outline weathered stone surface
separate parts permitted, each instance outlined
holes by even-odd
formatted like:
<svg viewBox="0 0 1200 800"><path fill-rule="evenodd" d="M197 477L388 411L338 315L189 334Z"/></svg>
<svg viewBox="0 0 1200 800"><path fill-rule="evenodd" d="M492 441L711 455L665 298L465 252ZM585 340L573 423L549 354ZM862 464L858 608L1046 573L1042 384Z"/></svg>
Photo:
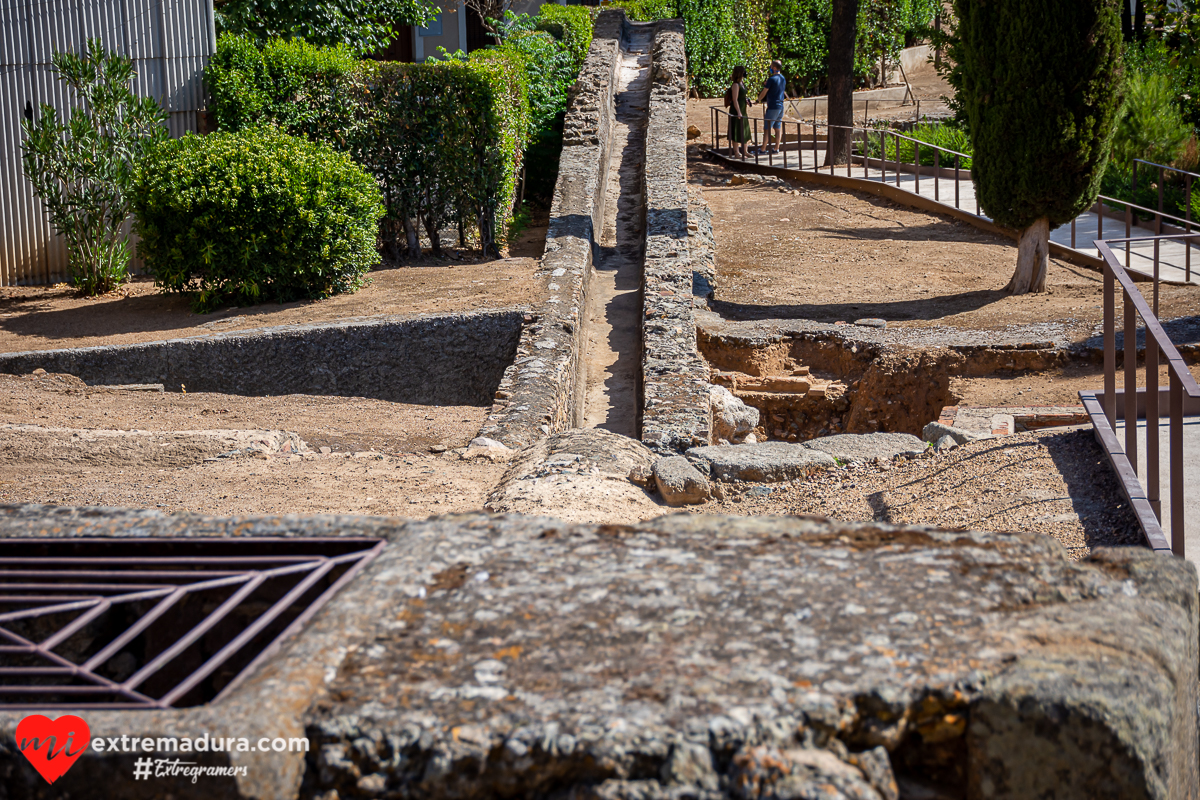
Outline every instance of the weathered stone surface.
<svg viewBox="0 0 1200 800"><path fill-rule="evenodd" d="M583 399L581 357L585 341L582 313L587 301L588 276L604 220L607 181L619 47L628 25L623 9L603 11L597 18L592 43L572 92L564 122L564 139L540 271L559 288L548 291L545 303L528 319L516 349L516 359L501 378L492 411L478 433L516 449L579 424Z"/></svg>
<svg viewBox="0 0 1200 800"><path fill-rule="evenodd" d="M515 353L524 313L516 309L430 316L387 316L338 322L286 325L145 343L0 354L0 373L27 374L38 368L75 375L90 384L163 384L174 392L184 383L189 391L252 395L312 394L368 397L404 403L466 405L487 405Z"/></svg>
<svg viewBox="0 0 1200 800"><path fill-rule="evenodd" d="M678 506L703 503L710 495L709 481L684 456L672 456L658 459L653 468L657 488L668 506Z"/></svg>
<svg viewBox="0 0 1200 800"><path fill-rule="evenodd" d="M164 468L194 465L208 459L261 455L282 456L309 453L308 445L295 432L274 430L220 430L168 431L79 429L0 423L0 459L13 463L52 462L58 464L83 464L108 467L127 465Z"/></svg>
<svg viewBox="0 0 1200 800"><path fill-rule="evenodd" d="M727 481L736 480L756 482L781 482L803 477L819 470L837 466L835 460L825 453L808 448L803 445L780 442L766 442L754 444L707 446L688 450L686 456L699 468L719 480Z"/></svg>
<svg viewBox="0 0 1200 800"><path fill-rule="evenodd" d="M825 453L833 457L841 463L869 461L876 459L890 460L898 456L913 457L923 454L927 448L926 442L916 436L900 433L875 433L871 434L842 434L809 440L803 443L805 447Z"/></svg>
<svg viewBox="0 0 1200 800"><path fill-rule="evenodd" d="M686 122L687 72L682 23L678 20L660 20L655 25L645 150L644 186L646 225L646 245L643 271L642 362L642 440L653 450L668 455L711 442L711 412L709 406L708 366L697 349L693 297L695 287L693 259L690 251L692 228L689 215L692 204L687 187Z"/></svg>
<svg viewBox="0 0 1200 800"><path fill-rule="evenodd" d="M945 436L949 436L959 445L969 442L992 438L991 434L981 432L971 431L950 426L935 421L927 424L922 431L923 438L929 442L935 442Z"/></svg>
<svg viewBox="0 0 1200 800"><path fill-rule="evenodd" d="M0 772L7 797L89 797L102 777L105 796L113 797L338 798L640 797L645 798L839 797L894 798L897 781L909 797L1032 798L1185 798L1197 794L1197 581L1190 563L1140 549L1102 550L1074 564L1049 537L846 524L799 518L757 519L676 515L633 526L573 525L552 519L469 515L409 523L352 517L213 519L141 512L9 507L0 510L0 536L368 535L389 540L379 557L257 672L219 704L181 711L88 712L93 736L179 735L219 729L230 735L309 735L313 746L305 759L293 754L207 754L202 763L246 764L249 775L196 788L185 778L134 782L128 757L89 752L51 791L11 747L0 747ZM0 714L0 742L8 740L22 713Z"/></svg>
<svg viewBox="0 0 1200 800"><path fill-rule="evenodd" d="M759 423L759 409L747 405L725 388L720 386L713 386L709 391L710 403L712 407L714 438L724 439L732 443L739 443L746 439Z"/></svg>
<svg viewBox="0 0 1200 800"><path fill-rule="evenodd" d="M573 522L620 523L650 518L662 514L662 506L643 487L653 482L653 468L658 456L636 440L601 429L576 429L540 440L515 454L504 476L488 497L484 507L489 511L554 516Z"/></svg>
<svg viewBox="0 0 1200 800"><path fill-rule="evenodd" d="M934 445L934 449L938 452L945 452L959 446L959 444L950 434L946 434L938 438Z"/></svg>

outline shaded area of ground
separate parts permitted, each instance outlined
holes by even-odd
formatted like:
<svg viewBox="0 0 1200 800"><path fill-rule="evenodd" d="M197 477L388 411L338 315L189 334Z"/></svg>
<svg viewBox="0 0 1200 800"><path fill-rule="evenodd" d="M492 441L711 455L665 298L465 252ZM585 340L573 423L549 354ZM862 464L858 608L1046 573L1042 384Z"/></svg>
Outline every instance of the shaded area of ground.
<svg viewBox="0 0 1200 800"><path fill-rule="evenodd" d="M139 278L116 291L95 299L81 298L71 286L0 288L0 352L10 352L152 341L274 325L328 321L365 316L450 313L481 309L536 304L544 295L546 279L534 275L544 245L545 227L527 228L510 250L511 258L478 262L470 253L448 248L446 258L427 257L409 266L371 271L371 284L360 291L323 300L223 309L210 314L193 314L185 297L158 293L150 278Z"/></svg>
<svg viewBox="0 0 1200 800"><path fill-rule="evenodd" d="M943 454L896 463L854 465L785 484L741 484L728 491L725 499L689 507L692 512L755 516L781 514L821 516L851 521L882 521L977 530L1034 532L1050 535L1066 547L1072 558L1081 558L1097 546L1142 544L1142 537L1135 518L1121 498L1118 484L1089 428L1024 433L965 445Z"/></svg>

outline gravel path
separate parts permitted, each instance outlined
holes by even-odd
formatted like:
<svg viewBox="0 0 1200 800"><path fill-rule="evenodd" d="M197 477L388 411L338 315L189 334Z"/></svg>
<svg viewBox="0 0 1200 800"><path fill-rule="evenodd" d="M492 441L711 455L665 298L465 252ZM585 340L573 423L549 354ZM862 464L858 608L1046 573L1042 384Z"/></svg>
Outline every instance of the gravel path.
<svg viewBox="0 0 1200 800"><path fill-rule="evenodd" d="M882 521L990 531L1027 531L1051 535L1063 545L1072 559L1084 558L1094 546L1141 545L1142 535L1127 504L1112 502L1121 492L1089 427L1038 431L974 443L937 455L931 454L911 460L843 467L808 479L782 484L737 484L724 486L725 498L688 509L698 513L721 513L751 516L774 515L815 515L850 521Z"/></svg>

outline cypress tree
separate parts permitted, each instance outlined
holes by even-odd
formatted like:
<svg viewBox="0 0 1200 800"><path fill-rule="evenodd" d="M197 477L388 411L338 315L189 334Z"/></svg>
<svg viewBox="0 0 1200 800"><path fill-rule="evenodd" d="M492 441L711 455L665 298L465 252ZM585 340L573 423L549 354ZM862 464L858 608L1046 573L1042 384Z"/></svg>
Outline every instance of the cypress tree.
<svg viewBox="0 0 1200 800"><path fill-rule="evenodd" d="M973 150L973 177L981 208L999 224L1020 230L1017 268L1007 289L1015 294L1045 291L1050 229L1069 222L1094 204L1109 155L1115 119L1121 103L1123 72L1121 60L1122 34L1117 0L954 0L956 23L947 52L953 64L948 77L971 135Z"/></svg>

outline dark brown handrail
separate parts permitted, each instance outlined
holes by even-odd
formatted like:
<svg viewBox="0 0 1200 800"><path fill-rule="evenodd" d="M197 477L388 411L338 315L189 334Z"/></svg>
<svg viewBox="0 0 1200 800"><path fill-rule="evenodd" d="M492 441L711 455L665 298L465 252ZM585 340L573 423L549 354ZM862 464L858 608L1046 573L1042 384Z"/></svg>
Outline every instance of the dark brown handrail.
<svg viewBox="0 0 1200 800"><path fill-rule="evenodd" d="M1094 241L1104 263L1103 316L1104 365L1103 420L1092 417L1101 441L1116 469L1148 541L1157 549L1168 549L1180 557L1185 555L1183 415L1186 397L1194 407L1200 399L1200 388L1158 319L1158 263L1156 258L1153 307L1148 303L1112 250L1110 245L1132 241L1197 238L1198 233ZM1169 464L1169 503L1171 526L1169 540L1161 528L1162 504L1160 465L1160 394L1159 377L1160 355L1168 368ZM1123 379L1121 416L1125 424L1124 446L1117 442L1114 432L1118 415L1116 376L1116 286L1121 288L1123 311ZM1144 499L1131 491L1130 478L1140 486L1137 474L1138 450L1138 418L1144 416L1146 423L1146 475ZM1137 390L1137 337L1139 316L1145 333L1145 389ZM1081 393L1086 406L1095 393Z"/></svg>

